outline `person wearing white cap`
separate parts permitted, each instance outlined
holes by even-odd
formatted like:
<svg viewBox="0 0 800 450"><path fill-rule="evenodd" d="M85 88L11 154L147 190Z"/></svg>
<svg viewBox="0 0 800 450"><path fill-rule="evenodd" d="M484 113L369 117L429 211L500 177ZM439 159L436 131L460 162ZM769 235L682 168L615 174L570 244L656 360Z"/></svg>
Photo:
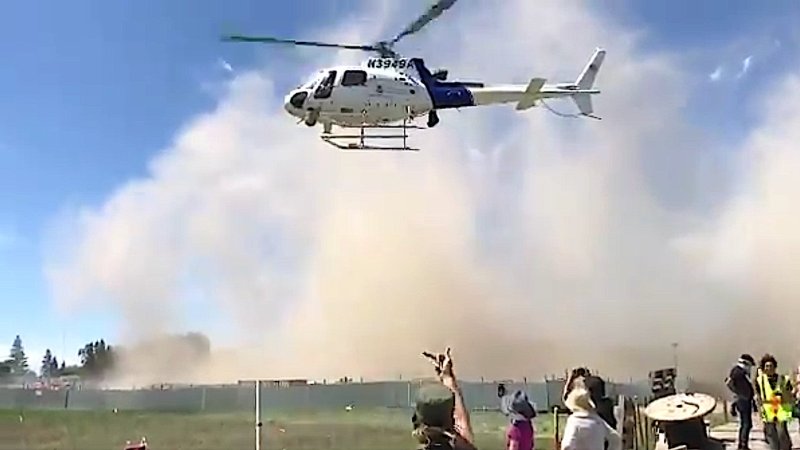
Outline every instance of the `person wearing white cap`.
<svg viewBox="0 0 800 450"><path fill-rule="evenodd" d="M595 405L588 390L578 387L568 393L565 404L572 412L567 419L561 444L561 450L604 450L607 444L607 450L621 450L622 441L618 432L609 426L607 422L597 414Z"/></svg>

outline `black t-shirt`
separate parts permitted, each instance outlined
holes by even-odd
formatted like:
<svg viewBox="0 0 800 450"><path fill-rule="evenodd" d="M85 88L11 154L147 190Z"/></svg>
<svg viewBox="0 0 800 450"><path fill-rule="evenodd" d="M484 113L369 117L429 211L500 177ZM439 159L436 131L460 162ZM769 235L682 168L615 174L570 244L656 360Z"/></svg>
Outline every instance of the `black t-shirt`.
<svg viewBox="0 0 800 450"><path fill-rule="evenodd" d="M606 396L606 392L605 383L603 379L595 375L591 375L584 378L584 384L589 393L592 400L597 404Z"/></svg>
<svg viewBox="0 0 800 450"><path fill-rule="evenodd" d="M616 428L616 419L614 415L614 401L606 397L606 386L603 379L594 375L590 375L584 378L584 384L592 400L596 406L596 411L612 428Z"/></svg>
<svg viewBox="0 0 800 450"><path fill-rule="evenodd" d="M744 399L752 399L754 396L754 389L745 369L737 365L730 370L728 388L738 397Z"/></svg>

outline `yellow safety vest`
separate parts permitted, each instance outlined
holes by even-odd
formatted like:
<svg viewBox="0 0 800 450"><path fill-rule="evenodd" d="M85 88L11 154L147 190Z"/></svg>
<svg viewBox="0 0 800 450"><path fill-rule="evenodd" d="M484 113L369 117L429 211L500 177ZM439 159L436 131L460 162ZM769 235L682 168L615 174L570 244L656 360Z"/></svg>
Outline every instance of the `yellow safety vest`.
<svg viewBox="0 0 800 450"><path fill-rule="evenodd" d="M776 389L772 388L767 376L761 373L758 378L758 383L762 401L762 413L767 422L772 422L777 421L782 422L786 422L792 419L793 407L791 396L787 396L787 392L786 387L789 380L785 375L778 375L778 381L776 384Z"/></svg>

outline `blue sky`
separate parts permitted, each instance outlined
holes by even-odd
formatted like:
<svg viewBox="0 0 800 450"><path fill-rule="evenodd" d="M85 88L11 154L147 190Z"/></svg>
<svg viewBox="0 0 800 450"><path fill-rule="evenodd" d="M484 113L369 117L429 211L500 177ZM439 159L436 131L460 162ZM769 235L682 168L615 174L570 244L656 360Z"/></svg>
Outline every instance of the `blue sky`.
<svg viewBox="0 0 800 450"><path fill-rule="evenodd" d="M4 312L0 317L1 339L12 339L15 332L23 335L23 341L36 348L51 344L61 354L61 323L51 311L46 286L41 271L41 238L46 225L64 206L98 204L116 185L145 172L148 159L167 145L178 127L193 114L212 107L215 99L202 86L222 80L227 74L218 64L221 56L234 65L253 63L256 54L252 47L223 44L217 40L220 33L268 30L283 34L328 21L327 15L347 6L347 1L328 2L322 7L314 0L287 2L238 1L233 3L146 0L139 2L116 2L86 1L70 4L52 1L44 3L11 2L3 13L0 49L7 59L0 74L0 148L3 195L0 199L0 296ZM110 329L103 323L84 323L62 327L82 332L67 332L67 350ZM60 330L53 338L48 330L52 328Z"/></svg>
<svg viewBox="0 0 800 450"><path fill-rule="evenodd" d="M167 146L178 128L193 115L213 107L216 98L208 89L230 76L219 62L222 57L235 68L252 67L270 58L279 63L292 62L290 50L266 50L217 42L219 33L240 31L299 37L318 26L330 26L359 2L354 1L282 0L266 1L150 0L108 3L97 0L73 2L7 2L0 18L0 52L4 59L0 77L0 181L0 286L0 346L11 343L15 334L21 334L35 362L48 345L61 357L63 332L70 359L82 342L112 334L113 322L107 313L65 323L52 307L42 269L42 248L48 226L64 209L79 205L98 205L117 187L133 177L143 175L152 156ZM687 108L714 137L724 140L740 135L752 119L746 112L754 88L767 85L791 65L784 55L796 54L790 30L800 17L800 3L793 1L755 2L746 0L693 2L686 0L663 2L623 0L598 4L608 14L619 15L621 21L645 32L647 45L677 53L697 53L694 74L704 97ZM730 72L752 54L747 83L735 83L733 74L714 83L706 78L723 63ZM306 77L289 67L278 81L280 91ZM480 0L461 0L465 4Z"/></svg>

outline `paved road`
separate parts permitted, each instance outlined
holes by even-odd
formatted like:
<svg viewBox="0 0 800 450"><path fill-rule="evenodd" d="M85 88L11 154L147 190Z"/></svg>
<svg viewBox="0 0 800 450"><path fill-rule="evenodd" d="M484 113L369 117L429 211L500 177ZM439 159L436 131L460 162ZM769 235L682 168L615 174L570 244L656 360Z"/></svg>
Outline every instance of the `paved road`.
<svg viewBox="0 0 800 450"><path fill-rule="evenodd" d="M738 422L733 422L713 428L709 433L711 437L725 442L725 448L735 450L736 448L738 432ZM753 420L754 429L751 433L750 442L750 450L769 450L769 447L764 439L762 424L758 417L754 415ZM800 449L800 434L798 431L798 422L794 421L789 424L789 428L793 445L793 449Z"/></svg>

